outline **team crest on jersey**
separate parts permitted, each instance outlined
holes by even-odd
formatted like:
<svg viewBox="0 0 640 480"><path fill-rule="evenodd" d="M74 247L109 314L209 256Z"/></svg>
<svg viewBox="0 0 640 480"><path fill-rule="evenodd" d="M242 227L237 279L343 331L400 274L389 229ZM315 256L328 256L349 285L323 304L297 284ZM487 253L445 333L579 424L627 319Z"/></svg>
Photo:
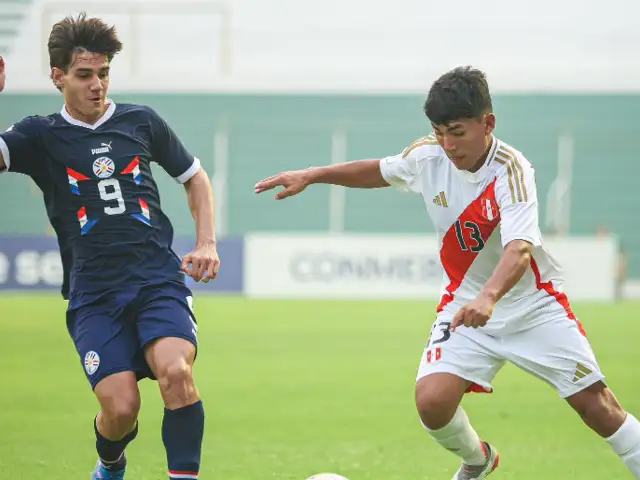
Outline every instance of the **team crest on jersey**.
<svg viewBox="0 0 640 480"><path fill-rule="evenodd" d="M88 375L92 375L98 370L100 363L100 358L97 352L94 351L90 351L85 355L84 362L85 369Z"/></svg>
<svg viewBox="0 0 640 480"><path fill-rule="evenodd" d="M93 169L94 173L98 178L105 179L110 177L113 175L115 168L114 162L110 158L106 157L100 157L94 161L93 165Z"/></svg>
<svg viewBox="0 0 640 480"><path fill-rule="evenodd" d="M498 215L498 208L496 203L492 199L488 198L484 198L481 202L482 210L482 216L490 221L494 220Z"/></svg>

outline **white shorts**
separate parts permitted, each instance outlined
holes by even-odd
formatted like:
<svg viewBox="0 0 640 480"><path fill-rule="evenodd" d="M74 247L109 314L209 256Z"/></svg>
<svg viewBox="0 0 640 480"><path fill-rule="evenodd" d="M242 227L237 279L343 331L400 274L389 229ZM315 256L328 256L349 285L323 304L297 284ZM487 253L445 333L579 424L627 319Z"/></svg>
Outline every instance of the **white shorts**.
<svg viewBox="0 0 640 480"><path fill-rule="evenodd" d="M548 321L523 331L507 334L503 336L491 336L483 332L481 328L476 329L462 326L450 333L448 329L453 316L449 313L444 311L437 316L419 366L417 380L434 373L451 373L475 384L467 391L486 392L493 391L491 383L506 360L550 384L562 398L566 398L599 381L604 379L590 344L586 337L581 332L577 322L564 315L552 314Z"/></svg>

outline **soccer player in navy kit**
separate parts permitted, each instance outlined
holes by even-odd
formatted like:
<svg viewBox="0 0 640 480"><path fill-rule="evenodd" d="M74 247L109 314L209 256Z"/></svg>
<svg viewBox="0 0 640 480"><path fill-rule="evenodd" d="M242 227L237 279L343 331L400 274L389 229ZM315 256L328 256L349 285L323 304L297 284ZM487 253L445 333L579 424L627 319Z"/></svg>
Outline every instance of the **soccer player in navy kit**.
<svg viewBox="0 0 640 480"><path fill-rule="evenodd" d="M82 14L76 18L68 17L54 25L48 41L52 81L63 95L65 104L60 112L44 117L26 117L0 136L0 170L30 175L42 191L48 216L57 234L65 273L63 296L68 299L67 324L87 377L102 408L94 420L98 460L92 479L124 479L126 463L125 447L137 436L140 399L137 380L147 377L157 379L165 406L162 430L170 479L198 479L204 426L204 410L192 374L197 345L197 326L192 308L192 295L184 281L184 275L206 282L216 277L219 266L214 227L213 196L210 182L198 159L189 154L170 127L150 107L116 104L107 97L110 62L123 47L113 27ZM149 168L154 161L184 187L196 226L196 248L181 260L172 250L173 228L161 209L158 189ZM0 60L0 91L4 86L4 61Z"/></svg>

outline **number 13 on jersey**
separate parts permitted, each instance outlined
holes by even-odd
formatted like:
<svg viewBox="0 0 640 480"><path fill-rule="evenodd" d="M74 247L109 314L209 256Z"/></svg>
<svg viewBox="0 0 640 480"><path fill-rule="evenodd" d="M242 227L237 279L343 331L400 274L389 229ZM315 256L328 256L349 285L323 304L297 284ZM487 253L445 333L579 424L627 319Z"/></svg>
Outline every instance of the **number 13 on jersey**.
<svg viewBox="0 0 640 480"><path fill-rule="evenodd" d="M484 247L485 241L482 236L479 226L474 222L470 221L466 221L463 223L458 219L455 224L456 235L461 248L464 251L470 251L475 253L481 251Z"/></svg>

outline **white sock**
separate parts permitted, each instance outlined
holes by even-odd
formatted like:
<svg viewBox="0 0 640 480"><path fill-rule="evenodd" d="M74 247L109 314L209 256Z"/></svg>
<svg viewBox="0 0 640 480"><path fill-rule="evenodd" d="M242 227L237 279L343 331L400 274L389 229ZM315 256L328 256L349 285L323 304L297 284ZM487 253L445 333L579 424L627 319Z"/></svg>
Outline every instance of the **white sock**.
<svg viewBox="0 0 640 480"><path fill-rule="evenodd" d="M463 408L459 406L453 418L445 427L436 430L432 430L426 427L425 428L434 440L446 449L462 458L464 463L470 465L483 465L487 461L484 447L478 435L471 425L468 417Z"/></svg>
<svg viewBox="0 0 640 480"><path fill-rule="evenodd" d="M620 458L631 472L636 479L640 479L640 423L632 414L628 413L626 419L616 433L606 439L611 446L613 450Z"/></svg>

